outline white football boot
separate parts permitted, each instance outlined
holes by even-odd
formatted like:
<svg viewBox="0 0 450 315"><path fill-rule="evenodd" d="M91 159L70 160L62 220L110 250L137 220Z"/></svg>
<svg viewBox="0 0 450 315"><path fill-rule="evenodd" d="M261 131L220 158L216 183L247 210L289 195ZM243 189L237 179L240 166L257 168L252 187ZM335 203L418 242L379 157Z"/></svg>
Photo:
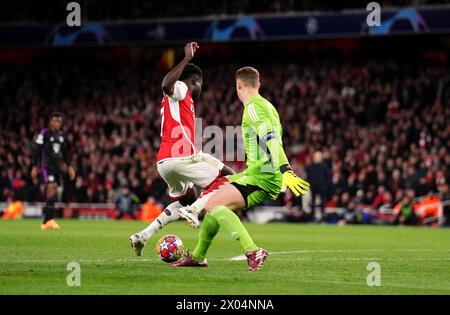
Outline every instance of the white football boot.
<svg viewBox="0 0 450 315"><path fill-rule="evenodd" d="M178 213L181 218L187 220L188 223L192 228L197 229L200 227L200 222L198 218L198 213L195 212L195 208L194 210L191 206L186 206L188 207L182 207L178 209Z"/></svg>
<svg viewBox="0 0 450 315"><path fill-rule="evenodd" d="M142 255L145 244L145 242L141 235L138 233L137 233L130 236L130 244L132 248L134 256L140 256Z"/></svg>

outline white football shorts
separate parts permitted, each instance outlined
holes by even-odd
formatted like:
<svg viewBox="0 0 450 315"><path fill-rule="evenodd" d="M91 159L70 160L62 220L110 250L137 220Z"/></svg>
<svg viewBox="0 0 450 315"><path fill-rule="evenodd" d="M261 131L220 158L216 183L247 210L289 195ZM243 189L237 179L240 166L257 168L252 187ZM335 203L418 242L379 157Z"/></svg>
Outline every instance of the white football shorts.
<svg viewBox="0 0 450 315"><path fill-rule="evenodd" d="M220 177L221 171L224 165L220 160L208 154L200 152L196 155L188 157L176 158L171 158L160 161L157 164L157 169L160 175L167 184L169 188L169 196L174 199L177 199L183 197L188 189L192 184L203 189L207 187Z"/></svg>

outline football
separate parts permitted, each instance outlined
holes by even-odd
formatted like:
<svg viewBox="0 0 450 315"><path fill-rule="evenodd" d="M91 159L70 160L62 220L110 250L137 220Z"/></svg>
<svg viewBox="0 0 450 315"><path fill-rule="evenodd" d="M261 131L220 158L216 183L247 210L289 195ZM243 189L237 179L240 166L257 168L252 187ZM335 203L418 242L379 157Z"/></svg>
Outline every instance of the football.
<svg viewBox="0 0 450 315"><path fill-rule="evenodd" d="M159 239L156 245L155 250L159 258L163 261L168 263L176 261L180 259L184 253L184 249L182 240L178 237L174 235L165 235Z"/></svg>

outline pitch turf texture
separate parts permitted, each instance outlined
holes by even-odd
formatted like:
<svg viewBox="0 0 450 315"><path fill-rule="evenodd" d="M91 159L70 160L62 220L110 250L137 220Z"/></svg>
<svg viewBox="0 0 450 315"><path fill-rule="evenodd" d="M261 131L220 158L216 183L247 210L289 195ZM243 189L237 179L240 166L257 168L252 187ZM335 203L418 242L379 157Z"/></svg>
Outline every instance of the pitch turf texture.
<svg viewBox="0 0 450 315"><path fill-rule="evenodd" d="M182 221L172 224L149 241L142 257L132 256L128 236L146 225L141 222L92 221L59 221L62 229L58 231L41 231L37 220L21 220L17 221L0 221L0 294L240 294L450 294L450 229L414 228L378 226L334 226L287 224L246 225L257 244L269 250L271 255L261 271L254 273L247 272L245 260L228 260L242 254L239 244L223 231L219 233L209 252L209 268L172 268L158 259L154 251L154 244L159 236L172 233L181 237L187 247L192 248L195 244L198 232L189 228ZM81 287L68 287L65 279L69 273L66 269L69 262L78 262L81 267ZM368 286L366 279L370 272L366 269L369 262L378 262L381 267L381 286Z"/></svg>

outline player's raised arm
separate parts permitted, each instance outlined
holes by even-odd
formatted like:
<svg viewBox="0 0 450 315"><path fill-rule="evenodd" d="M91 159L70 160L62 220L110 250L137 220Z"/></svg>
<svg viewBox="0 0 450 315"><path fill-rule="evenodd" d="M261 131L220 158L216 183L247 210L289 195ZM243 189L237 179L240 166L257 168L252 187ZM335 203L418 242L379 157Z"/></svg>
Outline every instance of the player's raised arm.
<svg viewBox="0 0 450 315"><path fill-rule="evenodd" d="M195 42L190 42L184 47L185 55L184 59L177 65L168 73L166 75L163 79L161 88L166 95L172 95L174 92L174 86L177 81L180 77L183 71L186 66L194 56L197 49L199 49L199 45Z"/></svg>

